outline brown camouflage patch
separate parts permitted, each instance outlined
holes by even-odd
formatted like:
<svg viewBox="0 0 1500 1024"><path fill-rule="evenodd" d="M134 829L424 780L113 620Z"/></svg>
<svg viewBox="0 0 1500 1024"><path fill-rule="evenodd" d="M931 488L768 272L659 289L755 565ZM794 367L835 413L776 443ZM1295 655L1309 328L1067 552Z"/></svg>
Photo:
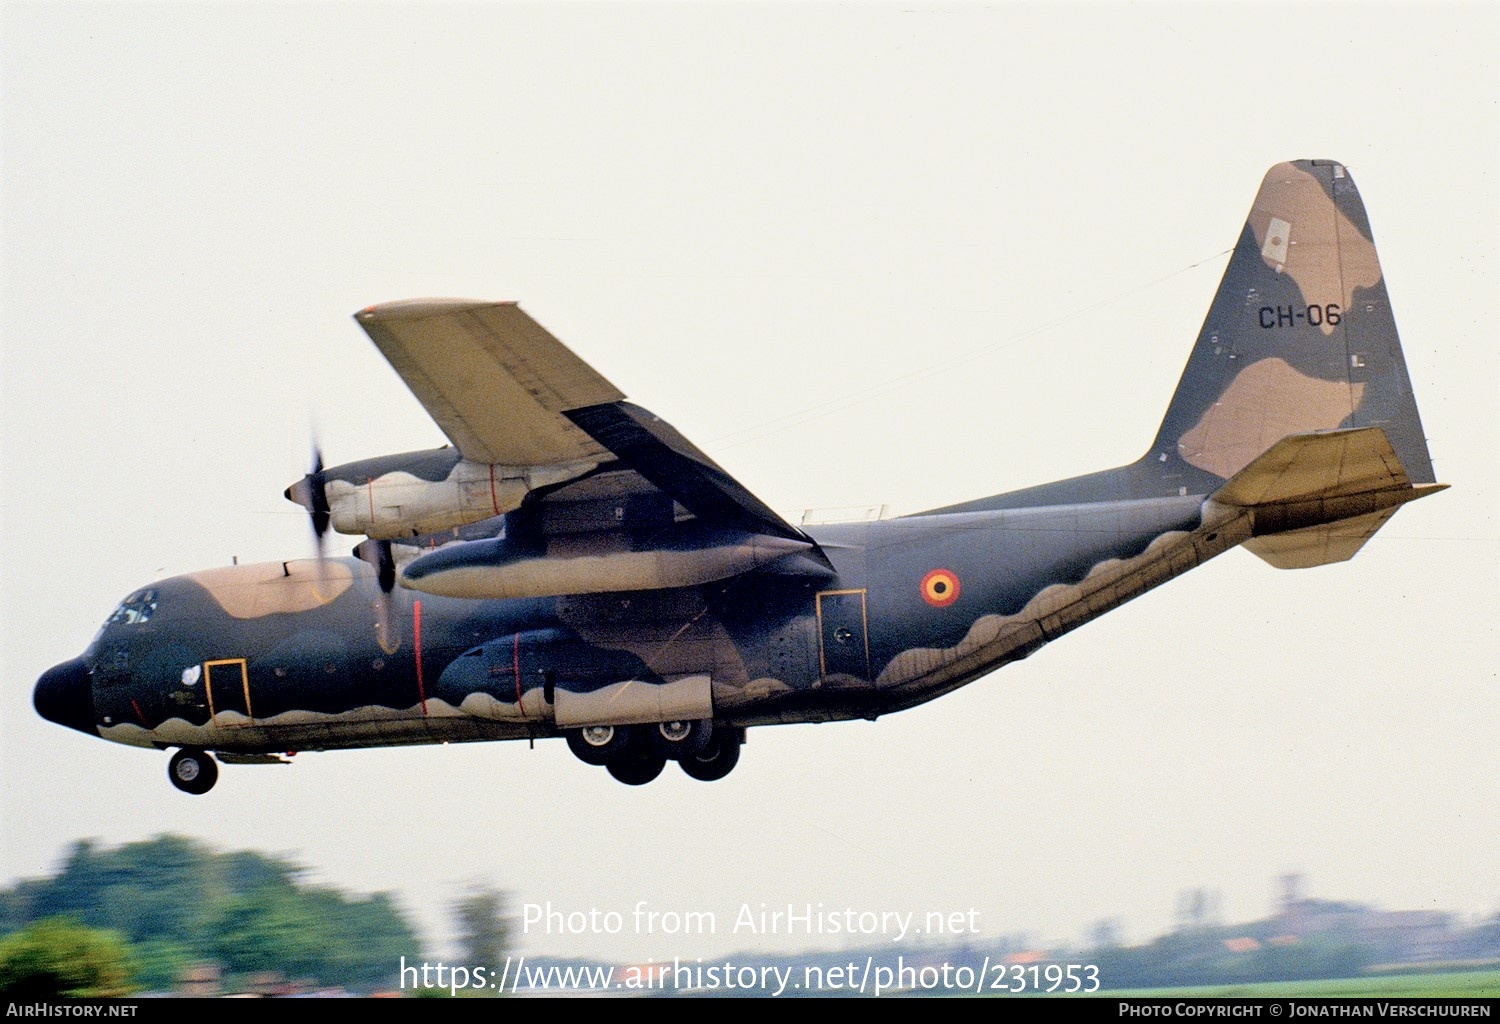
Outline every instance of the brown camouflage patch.
<svg viewBox="0 0 1500 1024"><path fill-rule="evenodd" d="M1365 384L1322 380L1302 374L1283 359L1274 357L1252 363L1235 376L1221 396L1179 440L1178 450L1186 463L1228 479L1286 435L1336 428L1348 418L1363 396Z"/></svg>
<svg viewBox="0 0 1500 1024"><path fill-rule="evenodd" d="M274 614L305 612L331 603L352 587L353 575L348 565L330 560L321 566L312 559L222 567L193 573L186 577L204 588L225 613L236 619L252 619Z"/></svg>

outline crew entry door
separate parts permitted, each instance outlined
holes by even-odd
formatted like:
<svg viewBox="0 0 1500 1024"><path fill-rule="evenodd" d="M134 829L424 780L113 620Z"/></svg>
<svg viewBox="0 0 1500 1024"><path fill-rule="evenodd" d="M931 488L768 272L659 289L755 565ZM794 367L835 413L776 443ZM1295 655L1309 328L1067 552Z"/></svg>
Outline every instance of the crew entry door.
<svg viewBox="0 0 1500 1024"><path fill-rule="evenodd" d="M204 687L207 695L211 719L215 724L223 726L246 726L254 724L247 668L245 659L218 659L204 662Z"/></svg>
<svg viewBox="0 0 1500 1024"><path fill-rule="evenodd" d="M820 631L820 667L822 676L849 675L867 681L870 677L866 606L866 590L856 590L823 592L817 595L817 613Z"/></svg>

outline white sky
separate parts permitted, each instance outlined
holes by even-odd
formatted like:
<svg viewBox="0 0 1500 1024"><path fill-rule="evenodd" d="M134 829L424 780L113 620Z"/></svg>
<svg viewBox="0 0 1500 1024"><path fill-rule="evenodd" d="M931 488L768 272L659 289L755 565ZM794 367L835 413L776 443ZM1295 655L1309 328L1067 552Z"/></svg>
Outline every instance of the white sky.
<svg viewBox="0 0 1500 1024"><path fill-rule="evenodd" d="M399 891L436 944L447 938L443 906L474 879L565 910L715 910L718 936L525 936L524 951L669 958L805 945L803 937L725 935L741 902L923 911L977 908L981 932L1070 941L1107 916L1141 940L1167 927L1179 889L1220 889L1229 920L1264 914L1279 872L1306 871L1312 895L1480 915L1500 910L1495 483L1500 132L1499 7L1430 6L535 5L5 5L1 9L4 593L0 882L47 872L77 836L121 843L175 830L223 847L289 853L335 885ZM755 730L734 775L708 787L673 772L634 790L576 762L559 742L299 755L293 769L228 767L208 798L172 790L162 756L92 740L38 719L29 700L36 676L81 650L118 599L149 580L215 564L305 555L308 526L280 491L305 470L312 420L331 462L442 444L441 435L349 317L365 304L430 294L512 299L778 509L884 503L908 512L1133 460L1151 439L1263 172L1301 156L1345 161L1367 202L1444 494L1407 508L1350 564L1285 573L1235 551L965 691L879 722Z"/></svg>

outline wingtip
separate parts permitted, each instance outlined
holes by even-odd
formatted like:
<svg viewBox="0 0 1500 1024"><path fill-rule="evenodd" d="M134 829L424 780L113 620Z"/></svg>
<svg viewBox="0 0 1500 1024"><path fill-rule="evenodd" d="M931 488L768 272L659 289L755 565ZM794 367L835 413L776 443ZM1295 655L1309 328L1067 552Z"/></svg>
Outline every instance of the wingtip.
<svg viewBox="0 0 1500 1024"><path fill-rule="evenodd" d="M460 310L518 305L515 301L500 301L464 298L443 298L431 297L400 300L370 305L356 312L353 316L360 321L407 319L416 319Z"/></svg>

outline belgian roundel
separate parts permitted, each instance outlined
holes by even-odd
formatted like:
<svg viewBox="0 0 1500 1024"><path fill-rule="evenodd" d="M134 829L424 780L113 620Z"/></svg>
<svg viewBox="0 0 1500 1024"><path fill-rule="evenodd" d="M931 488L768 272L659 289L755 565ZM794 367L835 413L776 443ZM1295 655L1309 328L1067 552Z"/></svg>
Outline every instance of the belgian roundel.
<svg viewBox="0 0 1500 1024"><path fill-rule="evenodd" d="M960 583L958 577L948 569L935 569L925 575L920 584L920 592L923 599L930 605L941 608L949 606L958 598L960 591Z"/></svg>

